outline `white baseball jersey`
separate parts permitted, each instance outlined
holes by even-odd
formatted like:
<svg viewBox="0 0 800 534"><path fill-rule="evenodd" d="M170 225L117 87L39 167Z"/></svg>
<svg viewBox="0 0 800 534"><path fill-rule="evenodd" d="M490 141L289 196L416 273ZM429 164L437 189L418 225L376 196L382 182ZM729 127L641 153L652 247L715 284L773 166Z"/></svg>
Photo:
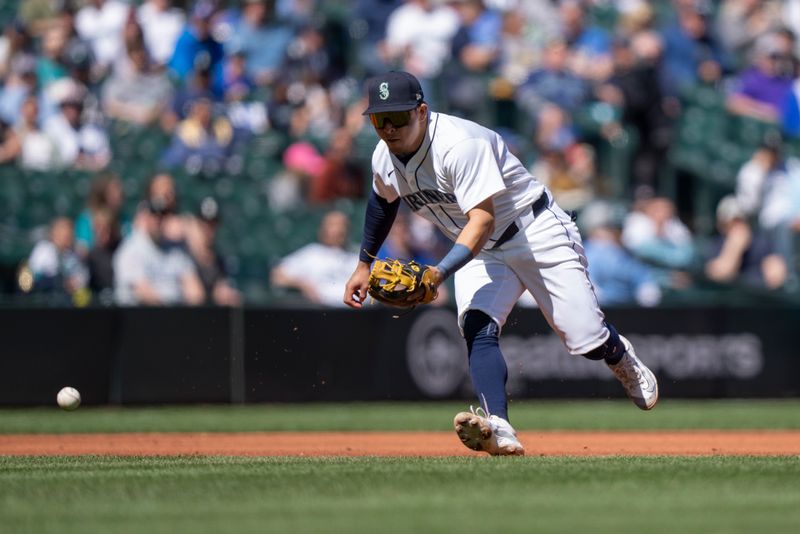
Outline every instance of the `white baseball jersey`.
<svg viewBox="0 0 800 534"><path fill-rule="evenodd" d="M467 310L481 310L502 327L514 305L526 289L530 291L548 321L572 354L584 354L602 344L610 336L586 270L587 265L579 232L571 218L553 202L542 184L535 179L509 150L499 134L472 122L440 113L431 113L425 138L420 148L405 166L380 140L373 154L373 186L377 194L391 202L400 197L413 211L434 223L454 242L468 221L467 212L486 199L492 196L495 213L495 232L479 254L455 273L455 295L461 328ZM497 240L513 222L520 231L501 246L495 247ZM544 194L548 195L546 207L534 217L531 206Z"/></svg>
<svg viewBox="0 0 800 534"><path fill-rule="evenodd" d="M391 202L399 197L416 213L436 224L454 242L468 220L466 213L487 198L493 197L495 216L495 232L484 248L491 248L509 225L513 222L539 198L544 188L509 150L502 138L495 132L470 121L444 114L431 112L427 132L422 144L406 166L395 156L391 154L385 142L379 141L372 158L374 188L377 194Z"/></svg>

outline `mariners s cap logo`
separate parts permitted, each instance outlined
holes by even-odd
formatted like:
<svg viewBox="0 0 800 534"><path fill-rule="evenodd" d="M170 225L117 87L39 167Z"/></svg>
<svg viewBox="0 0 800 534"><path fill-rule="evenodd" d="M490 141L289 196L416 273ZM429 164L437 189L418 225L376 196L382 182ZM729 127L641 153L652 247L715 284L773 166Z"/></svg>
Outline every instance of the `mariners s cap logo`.
<svg viewBox="0 0 800 534"><path fill-rule="evenodd" d="M389 96L389 87L388 82L382 82L379 86L379 98L382 100L387 100Z"/></svg>

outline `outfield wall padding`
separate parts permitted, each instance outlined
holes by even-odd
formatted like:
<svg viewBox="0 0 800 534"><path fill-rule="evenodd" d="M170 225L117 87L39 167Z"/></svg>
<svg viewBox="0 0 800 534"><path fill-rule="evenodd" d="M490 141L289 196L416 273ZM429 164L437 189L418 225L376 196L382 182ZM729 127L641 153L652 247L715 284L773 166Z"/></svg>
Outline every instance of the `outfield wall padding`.
<svg viewBox="0 0 800 534"><path fill-rule="evenodd" d="M70 385L80 389L85 404L138 404L473 399L466 354L453 309L424 307L395 319L395 311L375 308L366 310L178 308L0 309L0 406L52 405L59 387ZM753 308L676 308L608 310L607 318L634 343L638 355L658 374L662 397L691 398L800 397L800 366L793 335L800 318L800 309L778 306ZM509 368L508 390L512 398L620 398L621 389L604 365L569 354L536 309L516 308L503 329L501 343Z"/></svg>

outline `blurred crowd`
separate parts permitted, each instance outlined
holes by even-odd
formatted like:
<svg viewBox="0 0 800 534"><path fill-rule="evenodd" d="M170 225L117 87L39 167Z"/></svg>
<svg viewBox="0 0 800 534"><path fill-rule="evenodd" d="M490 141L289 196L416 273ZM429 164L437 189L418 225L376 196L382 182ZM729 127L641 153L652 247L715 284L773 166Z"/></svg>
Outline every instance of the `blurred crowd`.
<svg viewBox="0 0 800 534"><path fill-rule="evenodd" d="M58 301L82 306L92 302L103 305L208 305L237 306L244 300L228 275L225 263L216 246L216 236L221 216L218 204L213 197L205 197L193 212L178 212L178 199L173 179L169 174L162 173L152 177L130 220L122 212L122 186L118 177L102 173L93 182L87 206L74 221L66 217L58 217L51 224L47 235L36 244L19 277L22 290L46 293Z"/></svg>
<svg viewBox="0 0 800 534"><path fill-rule="evenodd" d="M277 212L344 199L364 199L370 183L370 157L376 138L362 117L364 78L396 67L417 75L432 109L460 115L497 129L531 172L550 187L561 206L579 213L591 275L603 304L657 305L666 296L705 284L788 293L797 290L797 234L800 230L800 163L784 153L784 143L800 137L800 0L352 0L24 0L0 37L0 165L36 171L80 170L96 173L83 212L75 219L55 217L46 236L33 248L19 280L23 290L58 293L75 302L238 305L243 299L216 248L216 229L225 219L217 199L210 197L180 212L172 173L202 169L217 175L230 174L263 136L279 135L282 143L263 209ZM765 140L741 169L730 194L720 199L714 235L699 235L671 196L668 152L683 110L682 93L699 85L714 87L725 99L726 112L776 125L784 137ZM353 264L357 232L340 212L325 217L316 241L276 263L264 285L296 291L303 299L322 305L339 305L331 286L341 287ZM169 139L155 156L149 181L128 213L118 175L108 171L115 159L109 131L116 124L156 130ZM442 241L412 213L404 213L382 254L433 263L443 254ZM602 147L634 146L622 176L605 176L600 165ZM320 265L346 265L337 275Z"/></svg>

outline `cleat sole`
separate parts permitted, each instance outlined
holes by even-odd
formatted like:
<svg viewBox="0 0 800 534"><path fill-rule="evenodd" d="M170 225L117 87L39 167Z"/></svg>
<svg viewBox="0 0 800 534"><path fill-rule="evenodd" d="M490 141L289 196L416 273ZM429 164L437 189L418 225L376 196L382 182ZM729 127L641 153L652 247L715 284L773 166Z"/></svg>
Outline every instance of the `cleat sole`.
<svg viewBox="0 0 800 534"><path fill-rule="evenodd" d="M486 450L483 445L485 441L491 439L492 435L492 431L490 427L473 414L468 412L461 412L454 417L454 427L459 438L464 445L469 448L476 451L482 451Z"/></svg>

